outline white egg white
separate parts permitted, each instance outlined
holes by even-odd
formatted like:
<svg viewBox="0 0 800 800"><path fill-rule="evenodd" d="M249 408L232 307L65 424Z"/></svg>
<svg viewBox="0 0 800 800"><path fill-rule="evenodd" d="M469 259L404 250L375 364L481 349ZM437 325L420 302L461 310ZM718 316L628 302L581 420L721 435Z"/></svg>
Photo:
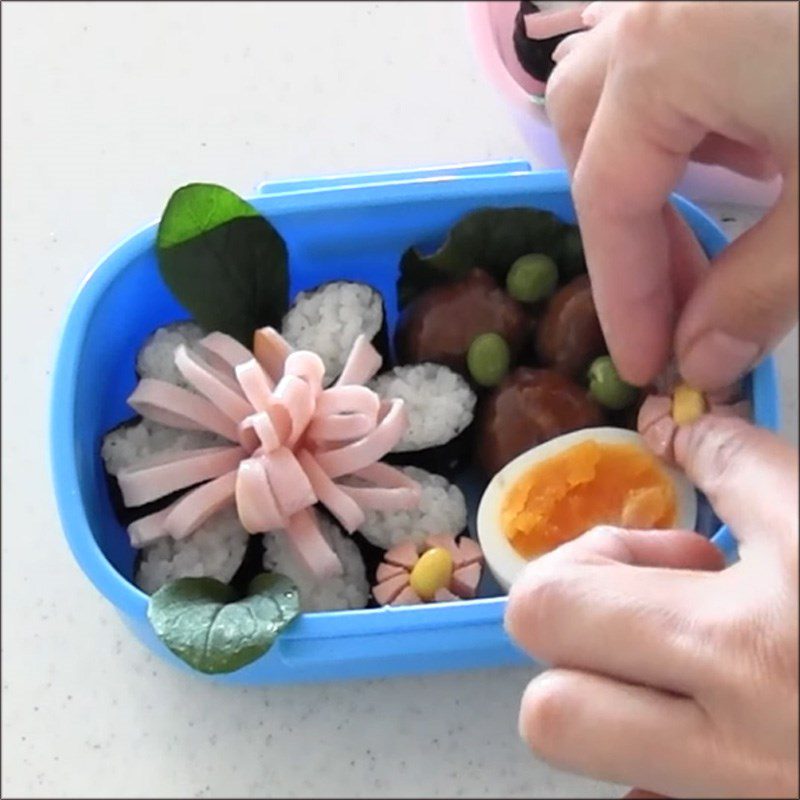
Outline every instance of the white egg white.
<svg viewBox="0 0 800 800"><path fill-rule="evenodd" d="M598 427L578 430L550 440L523 453L510 462L494 476L481 498L477 518L477 534L488 566L501 586L507 591L528 562L512 546L502 529L501 520L502 505L507 493L531 467L583 442L592 440L605 444L620 444L635 445L648 452L643 439L638 433L625 429L609 427ZM677 506L676 528L694 530L697 512L697 492L684 474L664 464L663 470L671 479L675 489Z"/></svg>

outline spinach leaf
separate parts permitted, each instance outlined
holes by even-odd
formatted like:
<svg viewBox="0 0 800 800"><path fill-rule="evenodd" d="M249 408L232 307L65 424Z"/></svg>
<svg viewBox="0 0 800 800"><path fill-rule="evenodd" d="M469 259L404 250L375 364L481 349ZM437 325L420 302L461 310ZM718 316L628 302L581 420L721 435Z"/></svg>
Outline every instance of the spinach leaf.
<svg viewBox="0 0 800 800"><path fill-rule="evenodd" d="M249 587L247 596L237 601L234 589L212 578L182 578L167 584L151 596L147 615L156 634L172 652L196 670L208 674L228 673L240 669L267 652L279 634L299 614L299 598L297 589L283 574L263 573L254 578Z"/></svg>
<svg viewBox="0 0 800 800"><path fill-rule="evenodd" d="M413 248L406 251L401 260L398 284L398 299L401 309L422 292L433 286L462 278L474 267L486 269L501 285L514 261L521 256L531 253L542 253L552 256L558 263L562 248L562 241L569 230L574 227L561 222L550 212L524 207L509 208L483 208L467 214L451 229L442 247L430 256L422 256ZM569 251L571 263L575 261L574 245Z"/></svg>
<svg viewBox="0 0 800 800"><path fill-rule="evenodd" d="M160 272L168 288L205 330L227 332L249 348L255 330L266 325L278 326L288 307L288 257L285 242L271 224L251 205L226 188L211 184L191 184L176 191L167 204L158 229L157 250Z"/></svg>

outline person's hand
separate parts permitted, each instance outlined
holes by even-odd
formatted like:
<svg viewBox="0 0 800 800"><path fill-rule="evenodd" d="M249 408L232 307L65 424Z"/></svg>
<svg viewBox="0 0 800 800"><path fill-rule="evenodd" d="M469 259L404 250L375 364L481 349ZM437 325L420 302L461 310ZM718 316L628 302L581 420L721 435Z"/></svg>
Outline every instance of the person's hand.
<svg viewBox="0 0 800 800"><path fill-rule="evenodd" d="M674 352L685 380L700 389L716 389L729 384L755 364L789 329L797 317L798 270L797 266L798 6L793 2L648 2L640 3L593 3L583 14L591 29L566 38L553 54L557 64L547 85L546 108L573 176L573 194L600 320L614 361L625 380L642 385L653 379ZM723 165L753 178L783 176L783 194L771 213L717 257L707 272L704 254L667 199L690 159Z"/></svg>
<svg viewBox="0 0 800 800"><path fill-rule="evenodd" d="M683 531L640 531L598 528L530 564L511 590L506 618L508 632L527 652L553 668L533 679L523 697L519 722L521 734L537 754L559 767L647 790L634 796L648 797L651 791L675 797L798 797L798 461L796 451L774 435L738 419L708 416L678 431L675 441L676 459L711 502L719 516L737 532L741 561L725 569L718 549L699 534Z"/></svg>

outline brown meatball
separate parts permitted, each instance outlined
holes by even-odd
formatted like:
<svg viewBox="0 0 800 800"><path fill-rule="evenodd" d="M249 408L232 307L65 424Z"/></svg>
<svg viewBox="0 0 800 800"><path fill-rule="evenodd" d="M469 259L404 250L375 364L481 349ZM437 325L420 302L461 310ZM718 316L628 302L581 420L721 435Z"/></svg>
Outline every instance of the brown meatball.
<svg viewBox="0 0 800 800"><path fill-rule="evenodd" d="M565 376L555 371L520 367L508 376L487 400L482 410L479 426L478 446L480 464L489 475L493 475L520 453L557 436L578 429L602 425L605 421L603 410L584 389Z"/></svg>
<svg viewBox="0 0 800 800"><path fill-rule="evenodd" d="M473 269L466 277L458 281L429 289L408 306L398 322L395 342L398 357L401 363L430 361L441 363L461 372L466 372L466 354L474 338L480 334L494 332L503 336L509 346L513 360L531 338L532 320L522 306L499 287L488 273L481 269Z"/></svg>
<svg viewBox="0 0 800 800"><path fill-rule="evenodd" d="M594 305L588 276L582 275L568 283L552 296L537 328L536 349L540 362L570 377L582 380L593 359L606 352L606 346Z"/></svg>

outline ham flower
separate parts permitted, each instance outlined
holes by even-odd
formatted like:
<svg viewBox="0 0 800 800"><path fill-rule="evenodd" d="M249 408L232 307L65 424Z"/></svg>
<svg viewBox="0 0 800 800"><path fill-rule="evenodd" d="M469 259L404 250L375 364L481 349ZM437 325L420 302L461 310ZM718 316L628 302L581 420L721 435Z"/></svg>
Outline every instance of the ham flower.
<svg viewBox="0 0 800 800"><path fill-rule="evenodd" d="M420 487L400 471L380 462L401 438L408 424L402 400L383 401L365 385L379 370L383 359L363 335L356 340L336 384L323 390L324 362L311 351L294 351L278 332L268 326L254 334L254 354L229 336L215 331L200 341L198 348L177 347L175 365L196 393L157 379L142 379L127 402L141 416L176 429L212 431L227 440L229 444L148 457L117 475L125 506L138 506L200 483L164 510L137 520L127 528L134 548L166 536L185 538L222 508L235 503L242 526L250 533L284 530L298 559L318 578L341 574L341 564L319 530L314 505L319 501L351 534L363 523L366 509L390 511L413 508L419 503Z"/></svg>
<svg viewBox="0 0 800 800"><path fill-rule="evenodd" d="M437 534L427 537L420 553L413 539L409 539L393 547L385 553L383 562L379 566L376 573L376 584L372 590L375 600L381 605L413 605L433 601L442 602L474 598L480 580L484 558L480 546L472 539L464 534L458 542L452 534ZM445 556L445 563L442 569L441 558L437 565L426 564L426 557L434 553ZM423 571L428 574L419 575Z"/></svg>

